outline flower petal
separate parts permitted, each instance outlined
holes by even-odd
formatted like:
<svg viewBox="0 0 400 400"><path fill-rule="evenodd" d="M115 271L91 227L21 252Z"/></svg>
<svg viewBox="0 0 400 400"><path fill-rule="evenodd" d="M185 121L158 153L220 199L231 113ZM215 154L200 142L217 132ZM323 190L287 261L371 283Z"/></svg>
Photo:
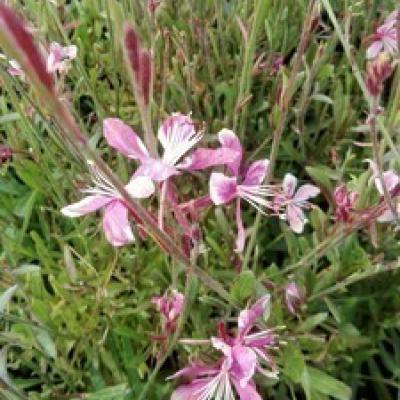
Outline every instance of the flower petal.
<svg viewBox="0 0 400 400"><path fill-rule="evenodd" d="M262 400L261 396L259 395L253 382L248 383L245 387L241 387L240 382L235 379L231 379L239 396L240 400Z"/></svg>
<svg viewBox="0 0 400 400"><path fill-rule="evenodd" d="M155 191L155 187L153 181L149 177L145 176L133 176L129 182L125 187L128 192L132 197L137 198L147 198L151 196Z"/></svg>
<svg viewBox="0 0 400 400"><path fill-rule="evenodd" d="M113 198L99 195L91 195L93 196L88 196L77 202L69 205L61 209L61 213L69 217L79 217L95 211L113 201Z"/></svg>
<svg viewBox="0 0 400 400"><path fill-rule="evenodd" d="M295 189L297 185L297 178L291 174L290 173L286 173L288 174L285 174L282 185L285 195L291 198L294 195Z"/></svg>
<svg viewBox="0 0 400 400"><path fill-rule="evenodd" d="M241 144L238 138L235 133L231 130L227 129L222 129L218 134L219 140L222 146L238 153L234 161L230 162L227 166L234 175L238 175L243 155L243 149Z"/></svg>
<svg viewBox="0 0 400 400"><path fill-rule="evenodd" d="M313 185L309 184L305 184L305 185L300 186L293 198L294 201L298 201L300 202L305 201L311 198L315 197L320 193L320 189L317 187Z"/></svg>
<svg viewBox="0 0 400 400"><path fill-rule="evenodd" d="M238 331L239 335L243 337L245 335L249 332L255 323L257 319L262 316L270 300L270 295L268 294L262 297L249 308L241 311L238 318Z"/></svg>
<svg viewBox="0 0 400 400"><path fill-rule="evenodd" d="M236 151L230 150L232 149L221 147L223 148L214 149L200 148L196 150L180 164L176 167L190 171L202 170L208 168L212 166L221 165L228 165L233 162L234 162L238 155Z"/></svg>
<svg viewBox="0 0 400 400"><path fill-rule="evenodd" d="M245 232L242 219L241 212L240 198L237 198L236 202L236 214L237 234L236 245L235 252L239 253L243 252L243 251L245 244Z"/></svg>
<svg viewBox="0 0 400 400"><path fill-rule="evenodd" d="M393 171L390 170L383 173L383 182L386 188L389 193L400 183L400 179L398 175ZM375 179L375 184L377 189L382 196L384 193L381 180L378 176Z"/></svg>
<svg viewBox="0 0 400 400"><path fill-rule="evenodd" d="M134 237L128 218L128 209L120 200L115 200L106 206L104 213L103 220L103 228L105 235L107 239L112 245L117 247L126 245L134 241Z"/></svg>
<svg viewBox="0 0 400 400"><path fill-rule="evenodd" d="M290 227L293 232L298 233L302 233L304 228L304 225L306 221L304 214L301 208L293 204L288 204L287 211L287 219Z"/></svg>
<svg viewBox="0 0 400 400"><path fill-rule="evenodd" d="M174 175L178 175L179 171L173 166L168 165L159 159L148 158L136 171L134 176L146 176L152 179L157 182L161 182L165 180Z"/></svg>
<svg viewBox="0 0 400 400"><path fill-rule="evenodd" d="M232 355L233 361L231 369L235 376L235 377L239 379L239 383L242 388L246 387L248 383L254 375L257 364L257 357L255 352L250 348L245 346L239 345L235 345L232 349Z"/></svg>
<svg viewBox="0 0 400 400"><path fill-rule="evenodd" d="M236 177L229 177L221 173L212 173L210 179L209 186L210 196L212 201L217 205L225 204L229 202L234 199L237 195L237 181Z"/></svg>
<svg viewBox="0 0 400 400"><path fill-rule="evenodd" d="M138 136L129 126L117 118L108 118L103 121L103 134L108 144L125 155L130 158L139 160L140 162L144 162L148 159L149 155L147 150L141 139Z"/></svg>
<svg viewBox="0 0 400 400"><path fill-rule="evenodd" d="M173 114L164 121L160 127L158 133L158 138L161 144L164 149L163 160L166 164L173 166L178 162L180 158L186 154L191 148L195 146L202 137L201 133L196 131L195 127L190 117L182 114Z"/></svg>
<svg viewBox="0 0 400 400"><path fill-rule="evenodd" d="M379 40L374 42L368 47L366 55L367 59L372 59L376 58L383 48L383 42Z"/></svg>
<svg viewBox="0 0 400 400"><path fill-rule="evenodd" d="M180 386L173 392L171 396L171 400L199 400L204 397L202 394L206 385L208 384L210 379L201 379L193 382L189 384Z"/></svg>
<svg viewBox="0 0 400 400"><path fill-rule="evenodd" d="M265 160L259 160L254 162L250 164L246 172L245 178L243 182L243 185L261 185L265 178L266 174L268 170L269 163L270 163L268 159L263 159Z"/></svg>

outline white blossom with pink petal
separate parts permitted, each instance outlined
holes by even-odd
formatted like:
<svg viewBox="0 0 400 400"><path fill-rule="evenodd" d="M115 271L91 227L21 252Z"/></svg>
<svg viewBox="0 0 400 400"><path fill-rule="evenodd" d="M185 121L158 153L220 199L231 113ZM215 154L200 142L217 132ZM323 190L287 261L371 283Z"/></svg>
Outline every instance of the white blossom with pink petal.
<svg viewBox="0 0 400 400"><path fill-rule="evenodd" d="M126 245L134 241L134 235L128 217L128 208L119 193L101 172L96 169L96 167L90 164L92 169L94 186L82 191L89 195L78 202L68 205L60 210L65 215L72 218L79 217L98 210L104 207L103 224L103 230L108 241L114 246L121 246ZM146 198L152 195L155 189L153 182L149 178L140 176L132 178L125 188L130 195L135 198Z"/></svg>

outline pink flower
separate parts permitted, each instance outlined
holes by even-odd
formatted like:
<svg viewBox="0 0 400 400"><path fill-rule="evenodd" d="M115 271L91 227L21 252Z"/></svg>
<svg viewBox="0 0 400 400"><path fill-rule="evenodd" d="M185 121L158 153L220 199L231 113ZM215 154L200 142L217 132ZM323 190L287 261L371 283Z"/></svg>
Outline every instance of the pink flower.
<svg viewBox="0 0 400 400"><path fill-rule="evenodd" d="M9 63L9 67L7 70L8 73L13 76L18 76L22 78L23 80L25 77L25 75L19 64L16 60L10 60Z"/></svg>
<svg viewBox="0 0 400 400"><path fill-rule="evenodd" d="M130 127L117 118L109 118L104 120L103 131L106 140L109 145L116 149L129 158L139 161L140 165L134 176L147 176L155 181L162 182L174 175L180 174L180 169L185 169L184 165L179 164L180 159L198 143L202 137L202 132L196 132L195 127L190 117L180 114L174 114L165 120L158 130L158 139L164 151L162 157L156 158L152 157L140 138Z"/></svg>
<svg viewBox="0 0 400 400"><path fill-rule="evenodd" d="M289 173L285 175L282 185L282 189L281 193L277 194L274 199L273 204L275 211L282 220L287 220L291 229L296 233L302 233L307 220L305 217L302 209L310 208L311 206L308 200L311 198L316 197L320 192L319 188L310 184L305 184L301 186L296 190L297 182L297 178Z"/></svg>
<svg viewBox="0 0 400 400"><path fill-rule="evenodd" d="M253 379L255 373L259 372L268 377L276 378L277 374L271 358L266 351L276 344L276 336L269 330L253 332L256 320L262 316L271 297L267 295L258 300L252 307L241 312L238 319L238 331L236 336L232 337L225 330L224 324L220 325L220 336L211 338L211 343L214 348L222 352L223 356L214 365L209 367L202 364L196 363L177 372L170 378L185 377L191 382L177 388L173 394L170 400L209 400L213 399L222 400L235 398L235 391L241 400L262 400L256 389ZM268 371L263 368L263 364L269 365L273 371Z"/></svg>
<svg viewBox="0 0 400 400"><path fill-rule="evenodd" d="M50 45L50 50L47 59L47 71L50 73L63 73L67 71L70 65L70 61L76 58L77 52L77 47L74 45L62 47L58 42L52 42Z"/></svg>
<svg viewBox="0 0 400 400"><path fill-rule="evenodd" d="M103 230L108 241L114 246L122 246L130 243L134 241L134 236L128 218L128 209L118 192L108 180L92 165L94 186L83 191L84 192L90 194L82 200L62 208L61 212L65 215L71 217L79 217L95 211L104 207L103 224ZM146 177L133 177L125 188L132 197L137 198L146 198L152 195L155 189L154 185L150 179Z"/></svg>
<svg viewBox="0 0 400 400"><path fill-rule="evenodd" d="M399 215L400 211L400 201L398 201L398 193L396 193L396 189L398 189L400 184L400 178L398 174L392 170L389 170L382 173L382 179L387 191L391 197L395 199L395 204L396 210ZM372 177L374 181L375 186L380 195L384 197L384 191L381 180L379 176L378 170L375 162L369 160L370 166L373 172ZM378 222L390 222L395 221L396 217L388 207L377 219Z"/></svg>
<svg viewBox="0 0 400 400"><path fill-rule="evenodd" d="M285 287L284 289L285 293L285 301L287 308L291 314L295 315L296 313L296 309L301 305L303 301L303 297L297 285L293 282L289 282Z"/></svg>
<svg viewBox="0 0 400 400"><path fill-rule="evenodd" d="M208 367L201 364L196 364L185 368L169 378L174 379L180 377L188 378L191 382L180 386L172 393L171 400L235 400L235 391L239 396L239 400L262 400L261 396L257 393L254 382L250 379L247 384L242 386L234 371L231 370L232 362L231 358L227 357L222 359L212 367Z"/></svg>
<svg viewBox="0 0 400 400"><path fill-rule="evenodd" d="M334 194L334 198L336 206L335 213L335 220L345 222L351 222L352 218L351 213L358 198L358 193L354 192L349 192L345 184L343 184L335 188Z"/></svg>
<svg viewBox="0 0 400 400"><path fill-rule="evenodd" d="M270 207L270 203L265 198L271 194L270 189L262 183L266 175L269 163L269 159L259 160L247 165L243 164L243 150L239 140L233 131L226 129L222 129L218 134L222 149L222 153L226 153L226 159L224 162L231 174L230 176L221 173L215 172L211 174L209 185L209 191L211 199L215 205L220 205L229 203L236 198L236 219L238 234L236 244L236 251L239 252L243 251L245 240L245 234L241 214L241 207L240 200L242 199L248 202L258 210L264 213L264 209Z"/></svg>
<svg viewBox="0 0 400 400"><path fill-rule="evenodd" d="M183 309L184 299L184 295L179 292L173 289L171 293L166 293L162 296L157 296L153 297L151 301L155 305L162 316L163 322L163 331L170 333L175 331L176 322Z"/></svg>
<svg viewBox="0 0 400 400"><path fill-rule="evenodd" d="M399 10L394 10L386 19L384 24L377 28L376 32L372 36L373 43L367 48L367 58L370 59L377 57L380 52L385 51L393 56L399 51L398 46L397 29L396 25L399 17Z"/></svg>

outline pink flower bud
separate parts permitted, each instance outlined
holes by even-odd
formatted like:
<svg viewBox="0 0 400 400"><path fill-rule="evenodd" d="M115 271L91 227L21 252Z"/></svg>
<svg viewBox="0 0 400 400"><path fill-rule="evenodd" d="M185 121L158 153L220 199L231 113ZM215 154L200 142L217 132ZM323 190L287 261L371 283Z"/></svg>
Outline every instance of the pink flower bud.
<svg viewBox="0 0 400 400"><path fill-rule="evenodd" d="M147 3L149 11L154 14L156 10L159 6L161 2L161 0L148 0L148 3Z"/></svg>
<svg viewBox="0 0 400 400"><path fill-rule="evenodd" d="M6 162L12 158L12 150L10 147L3 145L4 146L0 146L0 164Z"/></svg>
<svg viewBox="0 0 400 400"><path fill-rule="evenodd" d="M170 294L166 292L163 296L156 296L152 298L151 302L156 306L162 317L163 330L169 333L174 332L176 327L176 322L179 316L183 310L184 299L184 295L179 292L173 289Z"/></svg>
<svg viewBox="0 0 400 400"><path fill-rule="evenodd" d="M345 222L351 222L352 219L351 212L353 209L355 202L357 201L358 195L356 192L349 192L346 186L344 184L337 187L334 192L334 198L336 205L335 216L335 220Z"/></svg>
<svg viewBox="0 0 400 400"><path fill-rule="evenodd" d="M296 309L300 307L304 300L304 299L297 285L293 282L289 282L284 288L285 292L285 300L286 306L289 312L294 315L296 314Z"/></svg>
<svg viewBox="0 0 400 400"><path fill-rule="evenodd" d="M27 30L22 21L13 10L4 4L0 4L0 45L20 64L23 71L37 84L42 88L49 92L54 93L53 77L47 72L45 62L39 50L35 44L31 35Z"/></svg>
<svg viewBox="0 0 400 400"><path fill-rule="evenodd" d="M150 54L149 52L141 48L138 36L133 27L128 24L125 25L124 43L125 55L132 74L132 78L136 95L140 98L145 105L147 105L149 101L152 65Z"/></svg>
<svg viewBox="0 0 400 400"><path fill-rule="evenodd" d="M393 67L389 57L386 53L380 53L377 58L367 63L367 69L365 81L368 90L371 95L375 97L379 96L382 92L384 83L391 75L393 71Z"/></svg>

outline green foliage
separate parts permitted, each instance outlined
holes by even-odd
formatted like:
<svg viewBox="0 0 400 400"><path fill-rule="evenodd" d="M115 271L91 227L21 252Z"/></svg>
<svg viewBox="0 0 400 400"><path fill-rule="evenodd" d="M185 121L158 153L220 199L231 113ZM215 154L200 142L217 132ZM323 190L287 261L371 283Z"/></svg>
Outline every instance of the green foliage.
<svg viewBox="0 0 400 400"><path fill-rule="evenodd" d="M280 326L281 345L273 352L281 372L279 382L261 378L257 382L264 399L346 400L364 398L395 399L400 390L399 243L394 226L375 224L361 230L330 231L334 207L332 193L336 185L346 182L361 194L356 205L361 209L376 203L364 160L372 157L364 124L367 106L326 12L322 12L319 26L312 36L295 83L295 90L279 149L275 176L280 178L288 171L321 187L322 192L304 235L296 235L275 219L263 217L258 228L255 248L246 269L237 273L243 259L232 251L234 244L233 208L219 208L202 216L203 250L197 264L222 285L241 308L268 291L273 299L267 326ZM78 190L87 182L86 165L71 148L65 149L59 128L38 101L32 88L5 73L6 62L0 59L0 138L14 150L13 160L0 166L0 365L0 398L117 400L138 398L165 349L154 337L160 334L160 322L150 299L171 287L185 291L186 272L149 240L124 249L114 249L105 241L96 215L71 220L60 215L59 208L79 198ZM107 0L55 1L15 0L10 2L37 28L36 37L43 43L54 41L78 44L78 58L69 71L63 91L94 147L125 182L131 174L134 166L106 146L102 138L102 120L107 116L118 116L141 132L140 119L122 58L120 39L124 19L134 22L146 46L152 49L155 63L154 92L152 115L155 128L172 111L191 112L195 121L204 122L207 142L215 143L218 129L236 126L250 158L257 149L260 157L269 157L273 132L283 115L278 100L287 84L309 2L305 0L177 0L163 0L153 19L146 9L146 1ZM238 311L201 283L191 285L191 305L180 336L201 340L215 335L218 322L236 317ZM364 39L372 32L372 23L395 8L395 1L333 1L332 5L350 41L356 62L362 68L365 57ZM174 386L165 378L198 355L213 359L211 348L173 344L168 357L152 381L148 399L168 399ZM394 92L400 83L398 70L386 91L383 102L390 118L389 134L396 147L399 143L400 101ZM294 317L285 307L283 287L290 280L300 284L306 298ZM188 198L207 192L207 180L199 174L179 182ZM382 139L385 167L399 170L399 160ZM270 67L274 54L284 56L284 67L275 73ZM254 227L254 210L245 207L245 221L250 232Z"/></svg>

